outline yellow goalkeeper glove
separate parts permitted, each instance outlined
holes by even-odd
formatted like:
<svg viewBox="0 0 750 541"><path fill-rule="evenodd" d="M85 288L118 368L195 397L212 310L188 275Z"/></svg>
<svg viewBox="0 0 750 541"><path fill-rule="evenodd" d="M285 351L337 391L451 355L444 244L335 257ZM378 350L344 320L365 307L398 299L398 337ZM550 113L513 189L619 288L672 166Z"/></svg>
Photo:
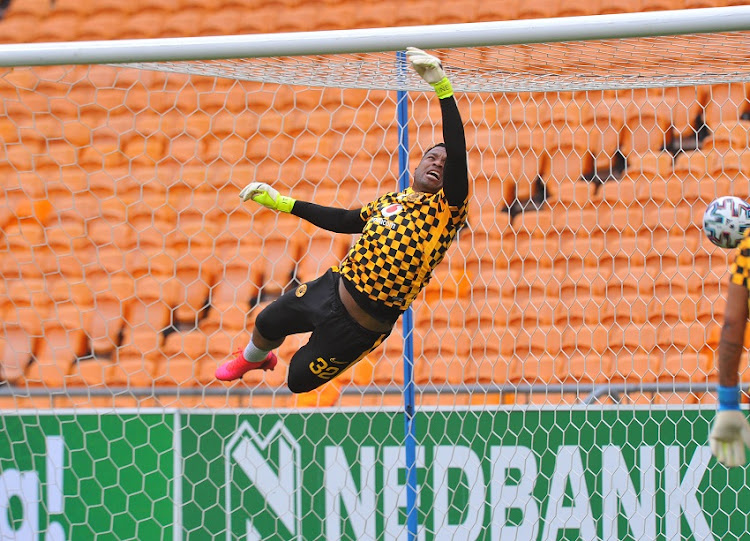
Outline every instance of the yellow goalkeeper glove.
<svg viewBox="0 0 750 541"><path fill-rule="evenodd" d="M262 205L267 208L287 213L291 212L296 200L287 196L281 196L279 192L266 183L256 182L252 182L242 189L239 195L243 202L248 200L252 200L257 203Z"/></svg>
<svg viewBox="0 0 750 541"><path fill-rule="evenodd" d="M438 98L443 99L453 96L453 90L451 84L446 75L438 58L420 49L412 47L407 47L406 52L407 57L415 71L428 83L433 87L437 94Z"/></svg>

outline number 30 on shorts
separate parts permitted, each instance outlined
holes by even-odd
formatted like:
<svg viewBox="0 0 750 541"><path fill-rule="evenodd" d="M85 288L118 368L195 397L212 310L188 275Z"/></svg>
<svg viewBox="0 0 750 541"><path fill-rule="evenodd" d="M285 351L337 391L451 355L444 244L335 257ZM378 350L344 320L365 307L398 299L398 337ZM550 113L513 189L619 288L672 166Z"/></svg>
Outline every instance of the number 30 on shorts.
<svg viewBox="0 0 750 541"><path fill-rule="evenodd" d="M311 362L309 366L311 372L321 379L328 380L332 378L339 373L340 368L333 366L329 365L329 362L319 356L315 361Z"/></svg>

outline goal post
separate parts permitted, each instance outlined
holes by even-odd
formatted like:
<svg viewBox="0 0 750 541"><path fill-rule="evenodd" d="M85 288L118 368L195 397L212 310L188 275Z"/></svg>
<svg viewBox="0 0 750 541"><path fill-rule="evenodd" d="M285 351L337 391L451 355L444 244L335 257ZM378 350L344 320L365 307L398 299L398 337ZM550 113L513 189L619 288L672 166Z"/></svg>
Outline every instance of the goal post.
<svg viewBox="0 0 750 541"><path fill-rule="evenodd" d="M727 475L711 458L706 442L714 407L715 362L729 254L704 240L699 219L708 201L720 195L750 196L750 6L723 8L538 20L289 34L16 45L0 45L0 216L4 253L0 259L1 371L6 385L0 386L0 536L85 538L93 532L118 538L208 537L274 539L353 538L556 539L577 533L582 538L742 538L746 528L747 473ZM300 199L353 209L406 184L417 159L440 138L440 108L426 83L404 67L402 49L414 45L438 54L450 75L466 128L471 185L470 218L427 288L383 347L318 392L293 396L285 389L286 363L308 337L292 337L279 349L280 367L230 387L214 381L213 370L231 351L246 344L258 312L282 292L318 276L346 255L352 239L320 231L299 220L238 203L237 193L249 180L265 181Z"/></svg>

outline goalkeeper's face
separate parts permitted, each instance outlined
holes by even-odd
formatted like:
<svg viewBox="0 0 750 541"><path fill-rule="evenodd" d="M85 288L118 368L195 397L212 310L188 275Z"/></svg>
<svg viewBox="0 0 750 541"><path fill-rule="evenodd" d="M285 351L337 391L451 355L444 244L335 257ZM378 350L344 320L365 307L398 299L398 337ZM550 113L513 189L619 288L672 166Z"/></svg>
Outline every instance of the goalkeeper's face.
<svg viewBox="0 0 750 541"><path fill-rule="evenodd" d="M444 146L436 146L427 151L422 158L415 171L414 176L413 186L414 191L433 194L438 192L443 186L443 171L447 155Z"/></svg>

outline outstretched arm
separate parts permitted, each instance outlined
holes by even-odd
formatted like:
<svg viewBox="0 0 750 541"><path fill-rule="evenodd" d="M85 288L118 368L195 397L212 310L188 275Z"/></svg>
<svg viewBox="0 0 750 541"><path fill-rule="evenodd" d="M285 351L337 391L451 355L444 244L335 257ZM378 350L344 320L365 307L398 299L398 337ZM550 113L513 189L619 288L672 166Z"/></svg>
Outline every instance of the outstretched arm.
<svg viewBox="0 0 750 541"><path fill-rule="evenodd" d="M443 69L439 59L417 48L408 47L406 54L415 70L420 76L434 88L439 99L443 121L443 135L447 156L443 174L444 183L443 189L450 206L459 206L463 204L469 194L467 154L464 128L454 96L452 86Z"/></svg>
<svg viewBox="0 0 750 541"><path fill-rule="evenodd" d="M453 94L447 98L441 98L440 103L443 120L443 134L447 155L443 175L444 182L443 189L450 206L461 206L468 197L469 191L468 171L466 143L462 121Z"/></svg>
<svg viewBox="0 0 750 541"><path fill-rule="evenodd" d="M301 201L297 201L293 207L291 213L323 229L338 233L347 233L352 234L361 233L365 224L361 218L361 209L348 210L318 205L314 203Z"/></svg>
<svg viewBox="0 0 750 541"><path fill-rule="evenodd" d="M240 198L244 201L251 200L270 209L293 214L308 221L314 225L332 232L353 234L361 232L364 226L360 213L360 209L349 210L323 206L308 202L298 201L291 197L279 195L279 192L266 183L254 182L246 186L240 193Z"/></svg>
<svg viewBox="0 0 750 541"><path fill-rule="evenodd" d="M750 447L750 424L740 408L739 364L744 350L744 338L748 317L748 293L746 272L742 269L748 261L750 250L740 245L740 250L733 266L731 282L728 289L727 301L719 346L718 357L719 384L718 391L718 409L709 439L711 451L719 462L729 467L745 465L746 460L746 447Z"/></svg>

